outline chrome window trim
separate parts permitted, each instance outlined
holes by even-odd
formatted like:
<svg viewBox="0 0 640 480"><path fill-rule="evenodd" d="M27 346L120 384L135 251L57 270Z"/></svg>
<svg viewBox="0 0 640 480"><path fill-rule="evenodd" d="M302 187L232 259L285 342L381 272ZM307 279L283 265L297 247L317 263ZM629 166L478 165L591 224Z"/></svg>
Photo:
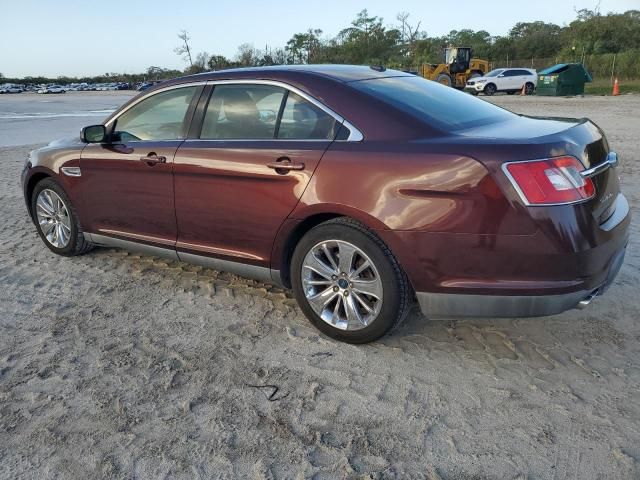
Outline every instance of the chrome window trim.
<svg viewBox="0 0 640 480"><path fill-rule="evenodd" d="M285 82L272 80L252 79L230 79L226 80L213 80L185 83L172 85L155 90L141 97L137 100L118 113L105 124L108 129L119 117L138 104L156 94L175 89L196 86L240 84L268 85L283 88L300 96L333 117L337 123L349 129L350 133L346 139L342 140L320 139L186 139L190 140L224 142L235 141L300 141L329 142L333 141L340 142L359 142L363 140L364 136L353 124L312 96L301 90Z"/></svg>
<svg viewBox="0 0 640 480"><path fill-rule="evenodd" d="M104 124L107 129L121 116L132 108L140 103L145 100L157 94L176 89L181 88L204 86L206 82L201 81L199 82L192 82L167 86L153 91L139 98L135 101L119 112L107 122ZM170 139L173 140L181 140L179 139Z"/></svg>

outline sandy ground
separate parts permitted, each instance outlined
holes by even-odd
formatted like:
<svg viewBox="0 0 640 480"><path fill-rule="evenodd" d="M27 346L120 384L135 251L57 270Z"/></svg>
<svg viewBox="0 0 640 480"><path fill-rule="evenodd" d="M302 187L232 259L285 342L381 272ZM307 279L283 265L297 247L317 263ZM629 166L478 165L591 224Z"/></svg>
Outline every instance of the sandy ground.
<svg viewBox="0 0 640 480"><path fill-rule="evenodd" d="M0 478L318 478L539 479L640 479L640 265L638 221L634 225L626 262L611 290L588 309L541 319L429 321L415 311L394 334L367 346L351 346L330 341L310 326L286 291L209 270L103 248L73 259L55 257L41 243L27 217L17 178L29 146L0 148L0 197L4 227L0 231ZM521 113L591 117L604 128L624 162L619 173L637 219L640 202L640 170L637 151L640 128L640 97L567 99L500 97L491 100Z"/></svg>

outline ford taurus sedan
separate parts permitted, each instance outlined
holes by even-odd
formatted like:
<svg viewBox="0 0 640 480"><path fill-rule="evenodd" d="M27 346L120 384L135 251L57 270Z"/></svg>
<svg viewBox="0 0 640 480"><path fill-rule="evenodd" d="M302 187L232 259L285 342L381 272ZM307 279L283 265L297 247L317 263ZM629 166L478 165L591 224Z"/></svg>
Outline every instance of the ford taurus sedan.
<svg viewBox="0 0 640 480"><path fill-rule="evenodd" d="M622 264L628 239L629 205L619 189L616 154L611 151L602 131L588 119L536 118L517 115L469 95L399 71L353 66L287 66L206 73L165 82L136 96L102 123L84 128L79 139L55 142L30 154L21 178L28 210L46 247L65 257L85 253L94 246L120 247L223 270L292 288L303 312L322 332L342 341L361 343L379 338L402 320L415 299L427 317L490 316L494 317L545 316L586 305L608 288Z"/></svg>

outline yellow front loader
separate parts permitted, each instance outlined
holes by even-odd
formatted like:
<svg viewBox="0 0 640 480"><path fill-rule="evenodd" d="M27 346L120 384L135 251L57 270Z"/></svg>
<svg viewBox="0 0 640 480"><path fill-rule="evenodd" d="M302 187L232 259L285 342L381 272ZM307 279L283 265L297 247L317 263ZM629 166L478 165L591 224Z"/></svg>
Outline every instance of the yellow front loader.
<svg viewBox="0 0 640 480"><path fill-rule="evenodd" d="M463 89L469 79L481 76L489 72L489 62L485 60L472 58L472 49L469 47L450 47L445 49L445 63L437 64L425 64L420 67L419 74L423 77L430 80L436 81L444 85L460 89Z"/></svg>

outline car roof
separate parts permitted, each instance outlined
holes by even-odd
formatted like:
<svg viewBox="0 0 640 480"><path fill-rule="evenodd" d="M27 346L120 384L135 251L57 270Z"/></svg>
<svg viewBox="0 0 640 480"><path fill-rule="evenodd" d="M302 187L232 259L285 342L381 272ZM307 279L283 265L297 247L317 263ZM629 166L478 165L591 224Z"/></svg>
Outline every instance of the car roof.
<svg viewBox="0 0 640 480"><path fill-rule="evenodd" d="M395 76L412 76L412 74L400 71L377 66L315 64L313 65L285 65L258 67L237 68L203 73L180 78L175 80L204 80L250 78L259 78L276 77L281 78L288 73L307 74L311 76L321 76L335 81L346 82Z"/></svg>

